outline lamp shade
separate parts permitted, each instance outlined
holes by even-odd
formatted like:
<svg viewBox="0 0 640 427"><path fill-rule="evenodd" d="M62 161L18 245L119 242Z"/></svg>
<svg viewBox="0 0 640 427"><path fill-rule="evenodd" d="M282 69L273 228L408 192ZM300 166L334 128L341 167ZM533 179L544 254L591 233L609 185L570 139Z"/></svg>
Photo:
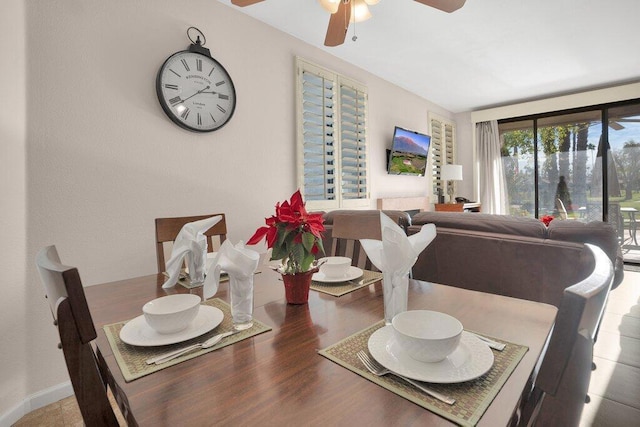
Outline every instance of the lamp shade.
<svg viewBox="0 0 640 427"><path fill-rule="evenodd" d="M447 164L442 166L441 171L441 179L447 181L461 181L463 178L462 165Z"/></svg>

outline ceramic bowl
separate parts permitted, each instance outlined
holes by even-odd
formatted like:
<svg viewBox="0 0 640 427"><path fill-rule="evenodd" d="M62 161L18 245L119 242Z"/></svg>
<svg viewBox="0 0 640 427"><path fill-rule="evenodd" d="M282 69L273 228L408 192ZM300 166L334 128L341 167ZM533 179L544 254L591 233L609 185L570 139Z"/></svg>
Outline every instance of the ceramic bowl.
<svg viewBox="0 0 640 427"><path fill-rule="evenodd" d="M456 318L444 313L426 310L412 310L397 314L392 320L394 336L399 345L411 358L423 362L437 362L443 360L456 349L459 343L464 326Z"/></svg>
<svg viewBox="0 0 640 427"><path fill-rule="evenodd" d="M143 311L146 322L156 331L161 334L170 334L179 332L187 328L197 315L200 307L201 299L199 296L191 294L176 294L158 298L148 302L143 307Z"/></svg>
<svg viewBox="0 0 640 427"><path fill-rule="evenodd" d="M339 256L332 256L328 257L322 258L318 261L320 265L319 269L321 273L327 278L338 278L346 276L352 261L351 258Z"/></svg>

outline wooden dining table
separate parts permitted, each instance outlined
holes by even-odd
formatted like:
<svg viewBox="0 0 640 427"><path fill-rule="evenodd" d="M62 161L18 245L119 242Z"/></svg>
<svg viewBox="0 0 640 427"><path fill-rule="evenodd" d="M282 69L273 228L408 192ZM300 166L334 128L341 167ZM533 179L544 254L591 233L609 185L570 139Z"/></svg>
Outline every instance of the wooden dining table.
<svg viewBox="0 0 640 427"><path fill-rule="evenodd" d="M157 274L86 287L85 292L98 334L96 344L115 396L131 423L146 426L271 425L412 425L449 426L451 422L358 375L318 354L318 350L325 348L383 319L383 298L381 281L340 297L336 297L311 290L308 305L290 305L285 302L283 284L277 273L266 268L254 278L254 318L273 328L266 332L126 383L102 327L139 316L146 301L172 293L202 293L202 288L188 289L179 285L167 291L160 287L166 278ZM467 329L529 347L526 353L479 421L480 426L503 426L508 424L539 358L552 328L557 310L550 305L410 279L408 308L443 311L458 318ZM229 302L228 286L223 282L215 297Z"/></svg>

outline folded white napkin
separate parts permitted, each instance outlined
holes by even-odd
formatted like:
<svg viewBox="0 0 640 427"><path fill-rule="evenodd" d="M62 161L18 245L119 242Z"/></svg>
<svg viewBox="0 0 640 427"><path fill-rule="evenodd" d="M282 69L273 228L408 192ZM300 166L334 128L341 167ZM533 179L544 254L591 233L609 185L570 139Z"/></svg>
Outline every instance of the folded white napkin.
<svg viewBox="0 0 640 427"><path fill-rule="evenodd" d="M172 253L170 258L167 262L166 266L169 277L162 287L166 289L175 286L178 280L185 256L187 257L187 265L192 282L201 282L204 278L207 248L207 240L204 233L222 219L221 214L210 218L205 219L185 224L182 228L173 244Z"/></svg>
<svg viewBox="0 0 640 427"><path fill-rule="evenodd" d="M225 271L229 276L231 284L239 289L232 289L236 294L243 295L247 294L252 291L252 287L253 281L247 279L251 279L257 268L260 257L259 253L251 249L247 249L242 241L235 245L232 245L229 240L225 240L213 260L204 283L203 295L205 299L210 298L216 294L219 286L220 276L221 271Z"/></svg>
<svg viewBox="0 0 640 427"><path fill-rule="evenodd" d="M433 240L436 235L435 225L431 224L423 225L419 233L407 236L397 223L381 212L381 229L382 241L367 239L360 239L361 244L371 261L383 274L383 291L385 314L385 322L389 324L394 315L407 310L408 290L408 275L418 256Z"/></svg>
<svg viewBox="0 0 640 427"><path fill-rule="evenodd" d="M417 260L418 255L431 243L436 236L436 229L434 224L424 224L419 232L410 236L406 235L399 225L386 215L380 212L381 221L382 241L367 239L361 239L360 241L371 262L381 271L391 273L395 276L403 276L409 273L410 270Z"/></svg>

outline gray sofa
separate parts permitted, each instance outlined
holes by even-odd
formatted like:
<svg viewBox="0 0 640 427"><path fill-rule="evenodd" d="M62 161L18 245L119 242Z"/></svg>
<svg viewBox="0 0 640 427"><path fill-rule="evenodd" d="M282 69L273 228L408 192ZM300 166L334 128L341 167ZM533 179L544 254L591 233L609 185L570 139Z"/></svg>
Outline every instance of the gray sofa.
<svg viewBox="0 0 640 427"><path fill-rule="evenodd" d="M615 270L614 288L619 285L624 276L622 255L615 229L608 224L598 221L588 223L554 219L547 228L541 221L533 218L474 213L422 212L414 216L408 230L409 234L417 232L423 224L432 223L436 225L437 237L418 258L412 273L415 279L447 284L459 287L559 305L565 288L587 277L593 269L594 263L592 256L584 244L591 243L601 247L611 260Z"/></svg>
<svg viewBox="0 0 640 427"><path fill-rule="evenodd" d="M602 248L612 261L615 271L614 288L621 282L624 274L622 256L614 228L603 222L583 223L576 221L554 219L548 228L539 219L476 213L420 212L412 217L401 211L383 211L410 234L416 233L424 224L432 223L436 225L437 237L420 255L413 269L413 278L475 290L548 303L558 306L565 288L587 277L593 268L593 258L583 243L592 243ZM338 210L324 214L326 231L324 237L325 248L329 251L331 247L331 228L336 214L359 215L363 211L355 210Z"/></svg>

